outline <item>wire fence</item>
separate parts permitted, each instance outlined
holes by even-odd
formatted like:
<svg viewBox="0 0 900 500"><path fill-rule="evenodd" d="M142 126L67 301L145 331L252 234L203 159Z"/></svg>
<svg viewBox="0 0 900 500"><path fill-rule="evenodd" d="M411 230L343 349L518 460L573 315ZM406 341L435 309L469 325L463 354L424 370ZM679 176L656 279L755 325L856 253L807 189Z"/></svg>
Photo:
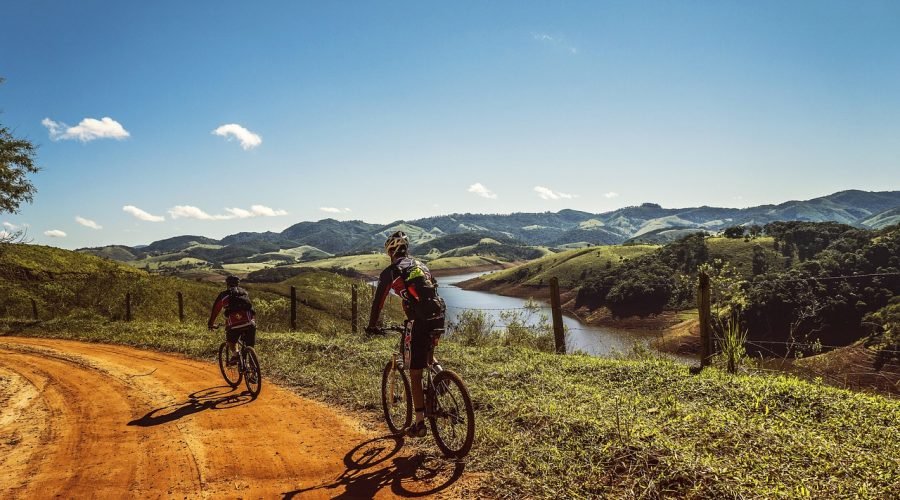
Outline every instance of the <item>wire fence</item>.
<svg viewBox="0 0 900 500"><path fill-rule="evenodd" d="M26 283L42 282L44 286L39 294L0 285L0 317L44 320L66 316L74 305L110 320L154 319L160 321L205 322L216 292L211 287L170 290L162 297L155 291L142 288L150 278L146 273L103 270L96 272L30 272L5 269L0 274ZM853 388L874 388L900 394L900 350L885 345L876 350L864 346L804 341L788 341L750 338L742 346L753 354L753 364L748 368L760 372L788 372L824 379L836 385ZM296 329L303 323L303 315L315 310L336 314L356 331L360 330L374 295L370 285L361 279L354 287L354 299L344 291L330 299L305 297L300 293L260 286L270 297L257 302L263 311L259 318L267 330ZM499 334L519 333L528 328L545 335L561 332L572 334L592 334L591 341L599 346L598 351L610 352L623 347L623 343L607 340L596 328L582 324L557 324L556 316L562 307L536 303L518 307L467 307L447 305L457 318L465 313L501 315L508 312L514 324L489 323L484 327ZM873 280L900 276L900 271L863 274L798 278L754 279L753 283L781 283ZM673 349L665 346L667 332L658 329L654 335L644 336L644 345L661 356ZM842 350L849 354L835 357L798 357L798 353L813 354ZM530 323L523 317L529 313L545 313L550 309L549 318ZM711 356L721 356L722 338L713 338ZM556 352L571 350L564 337L562 346L556 338ZM888 359L883 370L874 369L878 356ZM399 298L392 295L390 300L395 310L399 311ZM448 329L451 335L462 326L452 323ZM670 286L672 283L652 282L647 286ZM321 304L323 300L338 300L339 304ZM54 283L67 283L69 287L55 286ZM552 284L539 287L553 289Z"/></svg>

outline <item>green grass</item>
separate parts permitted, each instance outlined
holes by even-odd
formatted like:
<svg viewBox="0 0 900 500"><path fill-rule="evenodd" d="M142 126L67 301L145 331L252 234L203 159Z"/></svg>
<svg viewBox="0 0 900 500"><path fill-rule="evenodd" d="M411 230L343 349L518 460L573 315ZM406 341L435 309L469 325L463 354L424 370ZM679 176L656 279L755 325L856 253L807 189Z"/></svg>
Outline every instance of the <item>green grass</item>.
<svg viewBox="0 0 900 500"><path fill-rule="evenodd" d="M224 289L224 284L187 280L174 277L152 275L124 264L88 255L55 248L32 245L3 246L0 256L0 317L31 317L31 298L36 301L40 320L69 317L120 320L126 317L125 294L131 294L132 318L144 321L175 321L178 317L176 292L182 292L186 322L205 326L215 297ZM329 272L318 271L307 273L281 284L246 284L258 314L257 318L261 329L284 329L289 323L289 288L292 284L298 288L298 327L325 331L349 328L351 280ZM361 286L362 294L369 293L368 286Z"/></svg>
<svg viewBox="0 0 900 500"><path fill-rule="evenodd" d="M603 269L608 264L614 267L620 264L622 260L636 257L652 251L659 247L652 245L608 245L569 250L543 257L519 266L485 276L486 280L530 285L547 284L550 277L556 276L559 280L562 287L569 288L577 286L585 277L589 277L593 270Z"/></svg>
<svg viewBox="0 0 900 500"><path fill-rule="evenodd" d="M501 262L492 258L477 256L466 256L462 257L452 257L438 258L427 262L429 269L434 270L465 268L487 265L497 265Z"/></svg>
<svg viewBox="0 0 900 500"><path fill-rule="evenodd" d="M386 267L390 264L388 257L382 253L374 254L373 253L347 256L333 257L295 265L291 267L310 267L322 269L337 268L341 268L350 269L364 274L377 275Z"/></svg>
<svg viewBox="0 0 900 500"><path fill-rule="evenodd" d="M462 374L476 403L477 437L466 471L484 474L488 494L506 498L669 497L716 498L887 498L897 494L900 476L900 402L878 396L850 392L783 376L727 375L713 368L692 376L685 365L658 359L604 359L578 355L559 356L516 347L465 347L444 340L436 353L446 366ZM378 416L380 372L396 342L394 338L366 339L344 333L297 333L264 333L258 343L265 375L314 398ZM79 321L57 321L29 326L7 322L0 325L6 333L117 343L174 352L212 361L221 336L190 327L174 327L170 324Z"/></svg>
<svg viewBox="0 0 900 500"><path fill-rule="evenodd" d="M759 237L746 242L741 238L710 237L705 240L709 250L710 259L720 259L730 263L743 275L748 276L752 275L753 247L758 244L764 249L766 257L770 270L779 270L783 269L782 259L773 249L774 237Z"/></svg>

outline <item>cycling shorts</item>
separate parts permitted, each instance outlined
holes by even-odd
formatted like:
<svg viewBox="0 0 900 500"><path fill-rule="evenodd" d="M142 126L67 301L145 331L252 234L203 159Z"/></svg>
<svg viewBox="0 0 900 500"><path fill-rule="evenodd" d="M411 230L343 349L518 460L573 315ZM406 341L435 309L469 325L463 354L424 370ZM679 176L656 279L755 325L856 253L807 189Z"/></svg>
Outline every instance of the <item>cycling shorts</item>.
<svg viewBox="0 0 900 500"><path fill-rule="evenodd" d="M229 343L236 343L243 334L244 341L246 345L251 347L255 345L256 329L256 325L249 325L244 327L226 330L226 338Z"/></svg>
<svg viewBox="0 0 900 500"><path fill-rule="evenodd" d="M418 320L414 321L410 345L410 369L425 369L433 353L434 347L438 339L444 330L444 318L440 318L429 320Z"/></svg>

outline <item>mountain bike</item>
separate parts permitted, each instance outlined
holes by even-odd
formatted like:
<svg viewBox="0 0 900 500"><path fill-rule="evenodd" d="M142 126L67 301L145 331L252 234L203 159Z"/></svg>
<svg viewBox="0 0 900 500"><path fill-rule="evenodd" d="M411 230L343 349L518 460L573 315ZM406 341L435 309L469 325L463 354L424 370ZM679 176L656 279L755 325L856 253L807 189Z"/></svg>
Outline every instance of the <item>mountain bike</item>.
<svg viewBox="0 0 900 500"><path fill-rule="evenodd" d="M473 443L475 431L474 410L469 393L460 376L453 372L442 368L433 358L434 341L428 357L428 364L423 373L423 390L425 398L425 417L428 421L437 445L445 456L458 459L467 455ZM408 320L404 326L392 325L379 329L379 333L395 332L400 333L399 350L393 354L383 370L381 387L382 403L386 423L393 433L399 433L412 424L413 408L410 379L407 373L412 325Z"/></svg>
<svg viewBox="0 0 900 500"><path fill-rule="evenodd" d="M261 390L262 380L259 361L256 353L253 347L247 346L241 334L236 344L238 355L237 363L230 365L228 363L231 354L228 350L227 342L221 343L218 353L218 362L221 373L227 384L235 389L243 379L252 398L256 398ZM214 325L213 329L218 329L221 325Z"/></svg>

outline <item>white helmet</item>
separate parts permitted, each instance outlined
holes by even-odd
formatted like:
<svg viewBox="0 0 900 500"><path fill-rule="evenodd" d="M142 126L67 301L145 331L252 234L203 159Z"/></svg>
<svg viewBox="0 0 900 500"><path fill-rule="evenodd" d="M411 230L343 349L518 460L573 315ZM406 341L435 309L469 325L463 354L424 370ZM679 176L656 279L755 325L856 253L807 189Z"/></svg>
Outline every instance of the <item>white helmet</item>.
<svg viewBox="0 0 900 500"><path fill-rule="evenodd" d="M389 257L394 258L395 255L400 254L405 254L409 245L409 240L405 232L401 231L394 232L385 242L384 245L385 250Z"/></svg>

